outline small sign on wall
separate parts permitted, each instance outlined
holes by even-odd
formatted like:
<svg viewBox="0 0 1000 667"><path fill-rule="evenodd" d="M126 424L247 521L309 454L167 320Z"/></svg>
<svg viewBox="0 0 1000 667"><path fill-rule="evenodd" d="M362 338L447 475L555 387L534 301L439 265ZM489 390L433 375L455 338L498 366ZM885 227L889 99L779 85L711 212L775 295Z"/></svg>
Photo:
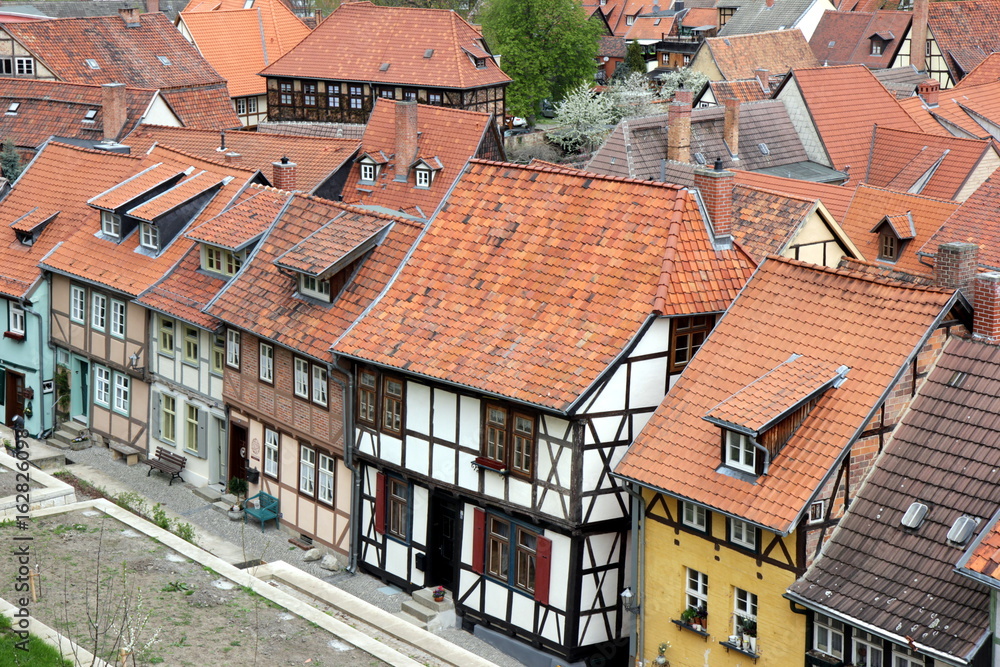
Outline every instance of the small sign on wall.
<svg viewBox="0 0 1000 667"><path fill-rule="evenodd" d="M54 389L54 380L44 380L42 383L42 390L43 394L48 394L53 393Z"/></svg>

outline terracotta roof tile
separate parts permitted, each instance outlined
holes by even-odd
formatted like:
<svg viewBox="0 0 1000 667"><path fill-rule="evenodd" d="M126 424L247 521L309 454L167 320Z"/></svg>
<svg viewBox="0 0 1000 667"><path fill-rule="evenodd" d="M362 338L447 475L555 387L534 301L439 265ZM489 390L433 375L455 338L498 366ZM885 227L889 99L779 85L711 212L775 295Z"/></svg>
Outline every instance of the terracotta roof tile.
<svg viewBox="0 0 1000 667"><path fill-rule="evenodd" d="M392 222L359 213L345 213L327 224L275 259L275 265L312 276L321 276L335 267L355 258L375 245L378 237Z"/></svg>
<svg viewBox="0 0 1000 667"><path fill-rule="evenodd" d="M607 56L610 58L625 58L627 54L627 48L625 40L621 37L609 36L602 36L600 40L600 44L598 52L598 57Z"/></svg>
<svg viewBox="0 0 1000 667"><path fill-rule="evenodd" d="M718 23L718 11L713 7L690 7L685 13L681 21L681 26L692 28L703 27L708 26L717 27Z"/></svg>
<svg viewBox="0 0 1000 667"><path fill-rule="evenodd" d="M241 128L242 123L236 114L228 91L225 84L213 86L207 86L191 90L162 90L161 94L186 127L214 130Z"/></svg>
<svg viewBox="0 0 1000 667"><path fill-rule="evenodd" d="M669 316L722 311L752 270L752 262L738 250L715 251L692 195L681 188L546 166L521 166L475 160L471 163L384 299L335 346L340 353L554 409L566 410L609 366L655 310Z"/></svg>
<svg viewBox="0 0 1000 667"><path fill-rule="evenodd" d="M126 213L130 216L144 221L151 222L191 200L225 183L227 178L220 174L203 171L195 173L188 178L170 188L170 189L140 205L129 209Z"/></svg>
<svg viewBox="0 0 1000 667"><path fill-rule="evenodd" d="M938 119L936 112L938 107L931 108L925 105L923 101L920 97L914 95L903 99L899 99L899 104L907 113L920 129L924 133L949 137L956 136L947 130Z"/></svg>
<svg viewBox="0 0 1000 667"><path fill-rule="evenodd" d="M822 16L809 41L810 45L820 63L831 65L861 64L871 68L886 68L893 62L911 23L912 11L884 11L868 12L827 10ZM883 36L890 38L888 43L883 43L878 54L872 54L871 36L881 33L890 33Z"/></svg>
<svg viewBox="0 0 1000 667"><path fill-rule="evenodd" d="M40 226L52 220L61 211L54 211L36 207L10 224L10 228L16 231L31 232Z"/></svg>
<svg viewBox="0 0 1000 667"><path fill-rule="evenodd" d="M615 469L618 474L679 497L691 499L779 533L789 532L845 449L862 429L908 358L919 350L925 335L950 304L953 294L943 290L908 286L898 282L873 279L858 273L770 257L759 267ZM851 369L843 385L826 390L808 416L770 463L768 474L749 482L720 470L719 427L701 418L714 406L789 358L792 353Z"/></svg>
<svg viewBox="0 0 1000 667"><path fill-rule="evenodd" d="M261 186L249 189L229 208L210 219L206 220L187 233L188 238L235 251L243 248L249 243L263 235L271 225L287 202L290 194L282 191Z"/></svg>
<svg viewBox="0 0 1000 667"><path fill-rule="evenodd" d="M385 287L420 234L422 225L409 220L353 209L347 206L313 197L295 194L276 222L272 230L261 242L243 269L208 307L207 312L231 325L318 359L328 359L331 345L364 311ZM361 224L393 224L387 236L365 259L344 290L331 305L298 298L296 279L279 270L275 263L276 259L331 222L349 227Z"/></svg>
<svg viewBox="0 0 1000 667"><path fill-rule="evenodd" d="M629 26L624 36L624 40L652 40L659 41L663 39L665 35L669 35L674 25L675 20L673 16L640 16L635 19L633 25Z"/></svg>
<svg viewBox="0 0 1000 667"><path fill-rule="evenodd" d="M738 184L772 192L779 193L802 199L814 200L819 199L838 222L842 221L853 197L855 188L800 180L740 170L733 170Z"/></svg>
<svg viewBox="0 0 1000 667"><path fill-rule="evenodd" d="M992 270L1000 270L1000 211L997 206L1000 196L1000 174L994 173L969 198L958 207L930 239L924 243L921 252L935 254L939 245L944 243L959 242L975 243L979 245L979 262L981 266L988 267Z"/></svg>
<svg viewBox="0 0 1000 667"><path fill-rule="evenodd" d="M720 105L724 99L738 99L741 103L765 100L771 98L772 93L780 82L781 77L769 77L769 86L766 91L757 78L708 82L715 99Z"/></svg>
<svg viewBox="0 0 1000 667"><path fill-rule="evenodd" d="M757 261L762 261L768 254L781 254L789 242L815 207L815 200L796 198L774 192L742 186L735 186L733 192L733 236L737 243Z"/></svg>
<svg viewBox="0 0 1000 667"><path fill-rule="evenodd" d="M724 79L748 79L754 76L754 71L761 67L777 75L782 75L795 68L805 68L818 66L819 62L799 29L794 29L712 38L706 39L701 48L708 48Z"/></svg>
<svg viewBox="0 0 1000 667"><path fill-rule="evenodd" d="M25 296L29 288L40 276L38 262L60 242L72 236L96 212L85 202L97 191L106 189L133 173L141 163L138 158L109 152L88 150L50 142L39 152L21 175L0 207L0 293L15 297ZM11 224L34 211L60 212L45 228L31 247L17 242Z"/></svg>
<svg viewBox="0 0 1000 667"><path fill-rule="evenodd" d="M109 210L114 210L124 206L142 194L158 186L166 185L172 181L176 183L184 174L184 170L173 164L157 163L149 166L105 191L91 198L86 202L92 206Z"/></svg>
<svg viewBox="0 0 1000 667"><path fill-rule="evenodd" d="M368 2L344 3L335 10L309 35L290 51L262 71L263 76L274 77L284 76L457 88L464 89L508 84L510 80L492 58L486 59L485 68L479 69L462 48L477 47L481 36L453 10L442 10L376 6ZM380 68L385 62L390 65L387 71ZM429 49L434 51L431 57L424 56Z"/></svg>
<svg viewBox="0 0 1000 667"><path fill-rule="evenodd" d="M966 1L933 2L928 4L928 24L930 32L945 58L946 64L951 72L953 81L958 81L966 73L970 72L991 53L1000 51L1000 36L994 28L1000 21L1000 3L996 0L972 0Z"/></svg>
<svg viewBox="0 0 1000 667"><path fill-rule="evenodd" d="M952 87L951 92L959 91L972 86L976 86L986 84L996 84L1000 79L1000 53L991 53L984 60Z"/></svg>

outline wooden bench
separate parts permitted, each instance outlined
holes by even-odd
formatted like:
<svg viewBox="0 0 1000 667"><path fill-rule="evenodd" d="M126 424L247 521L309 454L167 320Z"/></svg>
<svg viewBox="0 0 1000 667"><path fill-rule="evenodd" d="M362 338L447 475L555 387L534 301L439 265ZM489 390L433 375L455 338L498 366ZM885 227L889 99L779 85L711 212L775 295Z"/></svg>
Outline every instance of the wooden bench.
<svg viewBox="0 0 1000 667"><path fill-rule="evenodd" d="M186 464L186 458L182 456L169 452L161 447L157 447L156 454L154 458L145 457L145 463L150 466L147 476L155 469L171 475L170 481L168 486L171 485L175 478L181 478L181 474Z"/></svg>
<svg viewBox="0 0 1000 667"><path fill-rule="evenodd" d="M109 446L112 451L113 460L119 460L124 458L127 466L132 466L139 462L139 458L143 451L127 444L115 441L111 441Z"/></svg>
<svg viewBox="0 0 1000 667"><path fill-rule="evenodd" d="M248 516L252 516L259 520L261 525L261 531L264 532L264 525L267 520L274 519L276 528L278 527L279 511L279 499L263 491L247 499L244 504L244 520L245 524ZM253 500L259 500L259 507L251 507L249 502Z"/></svg>

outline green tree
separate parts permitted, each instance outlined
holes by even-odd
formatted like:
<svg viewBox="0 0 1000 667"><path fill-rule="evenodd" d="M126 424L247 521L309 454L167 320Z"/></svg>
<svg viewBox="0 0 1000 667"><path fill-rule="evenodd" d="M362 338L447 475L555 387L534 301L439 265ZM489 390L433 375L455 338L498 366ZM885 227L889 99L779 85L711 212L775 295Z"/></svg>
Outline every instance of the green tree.
<svg viewBox="0 0 1000 667"><path fill-rule="evenodd" d="M12 139L9 137L3 141L2 148L0 152L0 170L5 178L11 183L15 181L21 172L22 168L20 158Z"/></svg>
<svg viewBox="0 0 1000 667"><path fill-rule="evenodd" d="M645 73L647 69L645 57L643 55L642 48L637 41L632 41L628 43L624 65L627 69L629 73Z"/></svg>
<svg viewBox="0 0 1000 667"><path fill-rule="evenodd" d="M582 84L591 82L596 69L596 58L602 26L600 22L589 19L579 0L489 0L479 15L487 42L492 50L501 56L500 66L513 80L506 92L506 102L509 113L531 119L538 113L540 102L544 99L561 100L569 91Z"/></svg>

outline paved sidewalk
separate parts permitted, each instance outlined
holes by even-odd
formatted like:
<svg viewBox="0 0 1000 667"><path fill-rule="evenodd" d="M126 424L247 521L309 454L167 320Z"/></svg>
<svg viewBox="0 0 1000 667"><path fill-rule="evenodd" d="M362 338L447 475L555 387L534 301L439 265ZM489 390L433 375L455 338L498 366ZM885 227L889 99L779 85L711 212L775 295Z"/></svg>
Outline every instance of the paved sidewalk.
<svg viewBox="0 0 1000 667"><path fill-rule="evenodd" d="M113 461L109 449L100 446L78 451L66 451L66 458L74 462L66 467L79 478L104 489L112 495L125 491L133 491L144 497L149 505L161 503L171 517L195 526L197 545L233 564L257 560L270 562L283 560L371 604L391 613L400 612L401 604L410 597L364 573L331 572L318 567L318 563L307 563L301 560L305 552L288 542L289 535L273 528L271 522L262 534L259 524L230 521L225 514L214 509L211 503L194 493L191 485L175 480L173 485L168 485L169 478L155 471L147 477L148 465L125 466L124 461ZM521 663L468 633L458 629L448 629L437 634L443 638L503 667L520 667ZM12 438L8 429L0 425L0 437Z"/></svg>

